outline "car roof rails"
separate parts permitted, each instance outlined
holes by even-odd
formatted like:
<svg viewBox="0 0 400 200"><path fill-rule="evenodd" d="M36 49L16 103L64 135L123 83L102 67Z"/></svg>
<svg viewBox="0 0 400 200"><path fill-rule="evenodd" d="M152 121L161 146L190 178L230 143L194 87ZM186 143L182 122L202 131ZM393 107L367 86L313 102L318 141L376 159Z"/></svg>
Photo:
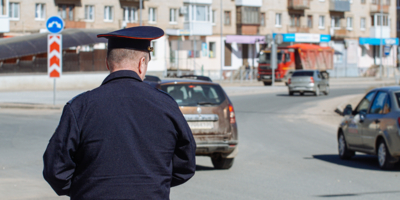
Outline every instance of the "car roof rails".
<svg viewBox="0 0 400 200"><path fill-rule="evenodd" d="M213 81L208 77L207 76L191 75L182 75L178 77L181 78L186 78L190 79L201 80L211 82Z"/></svg>
<svg viewBox="0 0 400 200"><path fill-rule="evenodd" d="M145 75L145 79L142 81L151 82L161 82L161 79L159 77L151 75Z"/></svg>

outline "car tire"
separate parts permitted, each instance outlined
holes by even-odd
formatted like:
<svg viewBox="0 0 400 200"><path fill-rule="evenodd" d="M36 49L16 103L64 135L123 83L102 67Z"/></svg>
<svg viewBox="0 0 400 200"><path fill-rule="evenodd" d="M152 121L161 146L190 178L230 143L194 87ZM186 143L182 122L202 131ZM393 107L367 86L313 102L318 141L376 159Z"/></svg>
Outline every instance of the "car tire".
<svg viewBox="0 0 400 200"><path fill-rule="evenodd" d="M304 92L300 92L300 95L303 96L304 96Z"/></svg>
<svg viewBox="0 0 400 200"><path fill-rule="evenodd" d="M320 94L320 90L318 85L316 88L316 90L314 94L315 96L319 96Z"/></svg>
<svg viewBox="0 0 400 200"><path fill-rule="evenodd" d="M215 169L230 169L232 166L234 162L234 158L224 158L220 155L213 157L211 157L212 163Z"/></svg>
<svg viewBox="0 0 400 200"><path fill-rule="evenodd" d="M385 142L382 138L378 143L377 149L378 161L379 165L381 169L390 169L394 167L394 163L391 163L392 158Z"/></svg>
<svg viewBox="0 0 400 200"><path fill-rule="evenodd" d="M289 95L292 96L294 95L294 92L289 92Z"/></svg>
<svg viewBox="0 0 400 200"><path fill-rule="evenodd" d="M340 159L345 160L351 159L355 154L355 151L348 149L346 140L343 133L340 133L338 139L338 151Z"/></svg>
<svg viewBox="0 0 400 200"><path fill-rule="evenodd" d="M325 95L329 95L330 90L329 85L327 85L325 90L324 93Z"/></svg>
<svg viewBox="0 0 400 200"><path fill-rule="evenodd" d="M266 81L263 82L264 86L268 86L272 85L272 82L264 82Z"/></svg>

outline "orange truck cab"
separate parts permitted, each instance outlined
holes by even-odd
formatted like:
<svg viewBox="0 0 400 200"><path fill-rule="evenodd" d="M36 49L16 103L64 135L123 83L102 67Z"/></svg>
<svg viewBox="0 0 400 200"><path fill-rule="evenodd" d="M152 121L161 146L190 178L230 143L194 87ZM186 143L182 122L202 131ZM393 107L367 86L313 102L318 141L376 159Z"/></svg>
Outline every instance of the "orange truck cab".
<svg viewBox="0 0 400 200"><path fill-rule="evenodd" d="M317 45L303 44L296 44L286 47L279 47L277 51L277 67L275 70L275 81L283 81L286 77L289 71L305 69L317 69L321 71L332 70L333 68L333 58L334 52L333 48L329 47L322 47ZM271 49L262 50L259 54L258 67L258 73L257 77L258 81L262 81L266 85L272 85L271 53Z"/></svg>

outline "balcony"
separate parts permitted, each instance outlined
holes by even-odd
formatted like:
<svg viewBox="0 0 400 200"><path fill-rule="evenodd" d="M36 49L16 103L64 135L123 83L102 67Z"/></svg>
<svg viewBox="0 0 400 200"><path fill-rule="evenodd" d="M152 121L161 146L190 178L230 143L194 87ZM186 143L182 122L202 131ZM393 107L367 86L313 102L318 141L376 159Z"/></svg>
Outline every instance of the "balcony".
<svg viewBox="0 0 400 200"><path fill-rule="evenodd" d="M371 28L370 26L370 37L373 38L380 38L381 36L381 32L382 32L382 38L390 38L390 36L391 30L389 26L372 26ZM381 31L381 27L382 27L382 31Z"/></svg>
<svg viewBox="0 0 400 200"><path fill-rule="evenodd" d="M8 16L0 16L0 33L5 33L10 32L10 21Z"/></svg>
<svg viewBox="0 0 400 200"><path fill-rule="evenodd" d="M183 0L184 3L195 4L212 4L212 0Z"/></svg>
<svg viewBox="0 0 400 200"><path fill-rule="evenodd" d="M349 0L330 0L329 9L330 11L337 12L346 12L350 11L350 4Z"/></svg>
<svg viewBox="0 0 400 200"><path fill-rule="evenodd" d="M389 5L381 5L383 6L375 4L370 4L370 13L380 13L381 11L381 7L384 14L385 12L386 14L389 13Z"/></svg>
<svg viewBox="0 0 400 200"><path fill-rule="evenodd" d="M71 28L75 28L80 29L86 28L86 22L80 21L65 21L65 29Z"/></svg>
<svg viewBox="0 0 400 200"><path fill-rule="evenodd" d="M288 0L288 9L298 10L302 10L309 9L310 7L310 0Z"/></svg>
<svg viewBox="0 0 400 200"><path fill-rule="evenodd" d="M212 35L212 27L213 27L211 22L205 21L190 21L188 22L184 22L184 29L186 30L190 30L190 35Z"/></svg>
<svg viewBox="0 0 400 200"><path fill-rule="evenodd" d="M287 30L288 33L308 33L310 32L310 28L305 26L292 26L288 25Z"/></svg>
<svg viewBox="0 0 400 200"><path fill-rule="evenodd" d="M348 37L347 32L347 31L346 27L330 27L330 34L332 38L341 39L346 38Z"/></svg>
<svg viewBox="0 0 400 200"><path fill-rule="evenodd" d="M235 0L236 7L237 6L244 6L257 7L261 7L262 5L262 0Z"/></svg>

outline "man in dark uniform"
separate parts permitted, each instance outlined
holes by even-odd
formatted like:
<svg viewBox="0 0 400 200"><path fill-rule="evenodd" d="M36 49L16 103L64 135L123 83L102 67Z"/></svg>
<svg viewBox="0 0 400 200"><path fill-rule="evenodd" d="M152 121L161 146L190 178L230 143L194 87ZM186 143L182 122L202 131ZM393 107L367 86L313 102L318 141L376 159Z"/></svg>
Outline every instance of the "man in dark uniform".
<svg viewBox="0 0 400 200"><path fill-rule="evenodd" d="M108 44L107 67L111 74L105 79L100 87L77 96L65 105L60 122L54 134L50 140L44 156L44 177L58 195L67 195L77 200L122 199L169 199L170 188L184 183L195 174L195 153L196 145L189 127L176 102L167 94L150 86L142 81L146 73L151 51L150 41L162 37L164 33L161 29L154 27L134 27L97 36L109 38Z"/></svg>

